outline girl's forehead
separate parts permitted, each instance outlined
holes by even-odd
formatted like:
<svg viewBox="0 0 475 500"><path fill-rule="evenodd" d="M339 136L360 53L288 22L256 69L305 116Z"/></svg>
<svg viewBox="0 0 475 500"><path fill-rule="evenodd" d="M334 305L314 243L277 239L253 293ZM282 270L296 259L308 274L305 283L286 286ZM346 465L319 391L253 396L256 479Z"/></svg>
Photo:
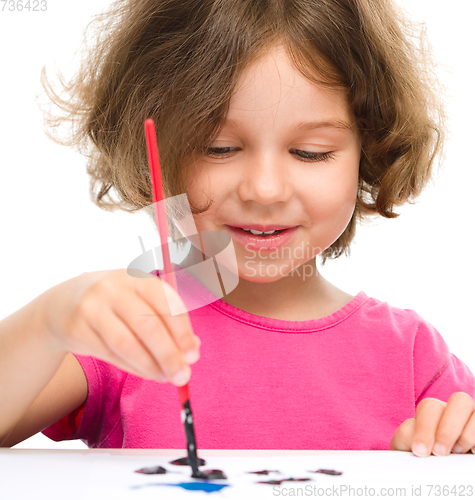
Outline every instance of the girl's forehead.
<svg viewBox="0 0 475 500"><path fill-rule="evenodd" d="M353 120L347 99L347 94L343 90L320 85L310 80L297 69L283 46L278 45L261 53L250 63L243 70L238 80L234 95L231 99L228 115L229 123L233 123L239 118L243 119L247 116L268 113L287 115L292 112L296 115L311 117L317 115L323 118L339 119L343 122Z"/></svg>

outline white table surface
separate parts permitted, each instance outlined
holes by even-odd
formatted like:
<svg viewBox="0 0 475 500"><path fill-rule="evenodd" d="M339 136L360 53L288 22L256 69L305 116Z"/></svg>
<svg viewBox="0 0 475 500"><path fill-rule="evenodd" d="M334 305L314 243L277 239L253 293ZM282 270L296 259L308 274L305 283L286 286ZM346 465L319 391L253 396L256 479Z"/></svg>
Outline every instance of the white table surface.
<svg viewBox="0 0 475 500"><path fill-rule="evenodd" d="M201 469L223 469L229 480L212 482L231 485L217 492L189 491L182 488L166 485L199 481L191 478L191 468L169 465L169 461L186 455L185 450L121 449L56 450L0 449L0 500L33 499L101 500L183 498L238 498L242 500L251 500L255 498L296 497L316 498L320 497L367 498L387 497L406 498L475 498L475 454L419 458L408 452L384 451L201 450L198 455L208 462ZM256 483L260 481L286 477L311 477L309 482L285 482L280 486ZM162 475L149 475L134 473L136 469L156 465L164 466L169 473ZM333 469L344 472L340 477L307 472L318 469ZM263 476L248 473L264 469L276 469L281 472Z"/></svg>

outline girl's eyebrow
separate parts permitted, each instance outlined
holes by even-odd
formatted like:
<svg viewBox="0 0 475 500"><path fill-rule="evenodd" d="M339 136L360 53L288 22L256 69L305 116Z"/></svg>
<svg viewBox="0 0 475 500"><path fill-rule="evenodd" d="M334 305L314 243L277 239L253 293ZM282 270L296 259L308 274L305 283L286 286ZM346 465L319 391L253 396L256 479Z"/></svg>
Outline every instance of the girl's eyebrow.
<svg viewBox="0 0 475 500"><path fill-rule="evenodd" d="M305 131L312 130L320 128L333 128L345 130L351 130L352 126L348 123L343 120L337 119L327 119L329 120L318 121L302 122L296 125L295 129L299 131ZM232 128L239 128L239 122L232 119L226 119L222 125Z"/></svg>
<svg viewBox="0 0 475 500"><path fill-rule="evenodd" d="M330 119L332 120L319 121L303 122L297 125L295 129L302 130L311 130L321 128L329 128L346 129L351 130L352 126L346 122L342 120L338 119Z"/></svg>

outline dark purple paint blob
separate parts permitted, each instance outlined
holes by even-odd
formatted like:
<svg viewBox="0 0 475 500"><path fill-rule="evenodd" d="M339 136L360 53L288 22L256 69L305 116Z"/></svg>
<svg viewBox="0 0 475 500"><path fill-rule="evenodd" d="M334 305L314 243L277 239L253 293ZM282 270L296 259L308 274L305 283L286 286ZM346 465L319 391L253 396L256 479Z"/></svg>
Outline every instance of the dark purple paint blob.
<svg viewBox="0 0 475 500"><path fill-rule="evenodd" d="M192 477L195 478L210 480L215 479L227 479L227 477L223 472L223 471L216 469L208 469L210 470L198 471L197 474L192 474Z"/></svg>
<svg viewBox="0 0 475 500"><path fill-rule="evenodd" d="M130 489L138 489L143 487L152 486L167 486L180 487L187 490L196 490L208 492L213 492L218 491L230 485L227 484L220 484L204 482L189 482L187 483L151 483L143 485L131 486Z"/></svg>
<svg viewBox="0 0 475 500"><path fill-rule="evenodd" d="M190 465L189 462L188 457L184 457L169 462L170 464L175 465L182 466L186 466ZM207 464L206 463L204 459L198 458L198 464L199 466L203 466Z"/></svg>
<svg viewBox="0 0 475 500"><path fill-rule="evenodd" d="M322 469L318 469L320 470L313 471L309 471L307 472L320 473L330 475L342 475L343 472L332 470Z"/></svg>
<svg viewBox="0 0 475 500"><path fill-rule="evenodd" d="M276 473L280 474L280 472L276 470L263 470L259 471L253 471L247 472L251 474L262 475L267 475L270 473Z"/></svg>
<svg viewBox="0 0 475 500"><path fill-rule="evenodd" d="M259 481L256 483L263 484L279 485L283 482L290 481L309 481L312 479L308 478L285 478L287 479L273 480L263 481Z"/></svg>
<svg viewBox="0 0 475 500"><path fill-rule="evenodd" d="M150 474L166 474L167 470L164 468L160 466L154 466L150 467L146 467L134 471L137 473Z"/></svg>

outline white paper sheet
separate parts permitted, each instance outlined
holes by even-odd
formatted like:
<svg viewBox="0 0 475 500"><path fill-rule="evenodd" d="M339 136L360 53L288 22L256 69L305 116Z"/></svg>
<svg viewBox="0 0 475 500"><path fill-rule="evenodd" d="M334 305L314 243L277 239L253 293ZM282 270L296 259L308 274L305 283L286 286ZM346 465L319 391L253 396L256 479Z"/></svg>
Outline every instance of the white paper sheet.
<svg viewBox="0 0 475 500"><path fill-rule="evenodd" d="M120 456L93 450L77 451L64 451L0 450L0 498L11 500L33 498L37 500L48 499L129 500L171 498L175 499L206 498L251 500L255 498L296 497L316 498L321 497L371 498L379 496L434 498L475 497L475 455L470 454L439 457L418 458L407 452L325 452L304 456L207 456L205 452L199 454L208 462L201 469L222 469L229 480L215 480L210 482L230 485L217 492L190 491L166 484L201 482L191 478L191 468L172 465L168 462L180 456L154 456L149 454L142 456ZM278 486L257 483L267 479L280 479L285 477L312 478L307 482L285 482ZM169 472L163 475L149 475L134 473L136 469L158 465L165 467ZM319 469L332 469L344 472L340 477L308 472ZM247 473L264 469L275 469L280 472L263 476ZM404 488L398 492L388 493L389 488Z"/></svg>

